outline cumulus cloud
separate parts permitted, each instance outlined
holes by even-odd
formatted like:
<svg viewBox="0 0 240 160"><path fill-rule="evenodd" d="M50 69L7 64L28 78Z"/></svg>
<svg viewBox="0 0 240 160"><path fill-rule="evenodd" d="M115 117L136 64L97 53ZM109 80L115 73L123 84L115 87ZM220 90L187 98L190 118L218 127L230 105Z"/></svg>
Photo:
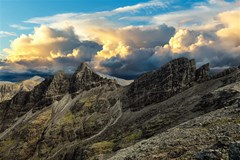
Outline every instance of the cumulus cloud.
<svg viewBox="0 0 240 160"><path fill-rule="evenodd" d="M240 23L238 23L240 12L239 10L233 10L230 2L210 0L207 5L196 5L190 12L184 11L180 11L163 15L155 16L151 23L155 25L137 26L119 26L105 17L115 14L125 12L135 11L153 6L152 1L138 5L125 7L110 11L98 12L94 14L72 13L62 14L49 17L35 18L27 21L33 23L40 23L46 24L36 28L33 33L28 35L22 35L11 42L10 48L4 50L8 55L6 61L0 63L0 70L6 72L14 71L17 67L24 73L34 72L39 73L51 74L60 69L71 72L83 61L89 61L92 66L96 71L106 73L114 76L131 79L143 73L157 68L174 58L181 57L195 58L198 66L208 62L215 68L222 67L240 65L240 29ZM146 20L144 16L139 18ZM193 16L199 17L194 19ZM174 26L173 28L169 24Z"/></svg>
<svg viewBox="0 0 240 160"><path fill-rule="evenodd" d="M221 45L228 45L226 46L231 47L234 49L238 49L239 52L240 50L240 22L239 24L240 16L240 11L234 10L235 11L230 11L219 14L218 19L223 23L225 27L217 31L217 35L221 38L224 43Z"/></svg>
<svg viewBox="0 0 240 160"><path fill-rule="evenodd" d="M89 41L83 41L79 40L79 38L74 32L73 28L67 28L63 30L54 29L43 25L34 29L34 33L27 35L22 35L11 42L11 47L3 50L8 54L7 59L4 64L1 64L0 67L1 71L20 71L25 72L31 69L41 72L53 72L61 69L68 71L76 67L76 63L77 64L84 61L91 61L96 52L102 49L102 46L95 42Z"/></svg>
<svg viewBox="0 0 240 160"><path fill-rule="evenodd" d="M165 63L172 59L179 57L185 57L192 58L196 59L198 66L210 62L212 68L225 68L231 66L237 66L240 64L239 39L239 31L240 25L237 19L240 19L239 15L240 11L234 11L229 11L221 13L215 17L216 21L221 25L221 27L217 26L216 30L201 30L179 29L168 41L165 45L158 43L160 45L153 45L156 47L152 47L148 45L142 48L138 47L132 49L128 55L124 57L117 55L107 58L101 61L100 65L105 68L107 72L113 75L122 77L131 78L135 77L147 71L156 69Z"/></svg>

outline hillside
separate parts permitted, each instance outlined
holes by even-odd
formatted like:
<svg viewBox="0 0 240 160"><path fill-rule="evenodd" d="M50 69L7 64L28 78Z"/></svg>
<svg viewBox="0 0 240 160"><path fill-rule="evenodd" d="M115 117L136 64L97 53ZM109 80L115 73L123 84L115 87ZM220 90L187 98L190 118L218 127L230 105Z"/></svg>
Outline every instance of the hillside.
<svg viewBox="0 0 240 160"><path fill-rule="evenodd" d="M30 91L37 85L41 83L44 79L44 78L37 76L35 76L31 78L23 81L21 82L12 82L0 81L0 102L7 100L9 100L15 95L19 92L22 91Z"/></svg>
<svg viewBox="0 0 240 160"><path fill-rule="evenodd" d="M186 159L201 158L202 151L217 152L217 158L227 159L229 154L232 143L240 140L238 132L240 124L239 118L240 86L240 68L231 68L213 76L209 76L209 63L197 69L194 61L186 58L180 58L171 61L157 70L143 74L128 86L121 86L114 80L104 78L92 70L86 63L82 63L73 75L69 76L63 72L59 72L52 78L47 78L30 92L18 92L11 100L0 103L0 159L64 159L68 160L101 159ZM227 142L221 139L226 136Z"/></svg>

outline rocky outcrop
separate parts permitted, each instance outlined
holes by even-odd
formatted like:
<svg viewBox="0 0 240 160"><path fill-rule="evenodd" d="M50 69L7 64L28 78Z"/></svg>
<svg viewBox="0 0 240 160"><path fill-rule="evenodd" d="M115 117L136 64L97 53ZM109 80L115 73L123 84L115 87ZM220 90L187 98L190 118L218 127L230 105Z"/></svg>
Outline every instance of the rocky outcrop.
<svg viewBox="0 0 240 160"><path fill-rule="evenodd" d="M207 64L205 64L196 70L196 77L195 81L198 82L203 82L208 80L212 78L210 77L209 73L210 69L209 64L208 62Z"/></svg>
<svg viewBox="0 0 240 160"><path fill-rule="evenodd" d="M225 76L234 72L238 70L240 68L236 67L231 67L229 68L228 68L217 74L212 77L215 78L219 78Z"/></svg>
<svg viewBox="0 0 240 160"><path fill-rule="evenodd" d="M212 150L205 150L207 151L202 151L198 153L197 152L196 159L199 160L221 160L222 158L221 152L220 154L218 151Z"/></svg>
<svg viewBox="0 0 240 160"><path fill-rule="evenodd" d="M130 85L133 81L134 80L128 80L115 77L100 73L96 73L99 75L104 78L112 80L115 80L117 84L121 85L122 86L126 86Z"/></svg>
<svg viewBox="0 0 240 160"><path fill-rule="evenodd" d="M60 97L65 94L68 93L69 86L70 84L70 80L69 76L68 76L62 71L60 71L56 73L53 78L51 83L48 88L46 92L46 96L51 97L55 96Z"/></svg>
<svg viewBox="0 0 240 160"><path fill-rule="evenodd" d="M44 79L44 78L37 76L35 76L27 80L25 80L21 82L16 83L12 82L0 82L0 102L7 100L9 100L13 97L18 93L22 91L30 91L36 86L41 83Z"/></svg>
<svg viewBox="0 0 240 160"><path fill-rule="evenodd" d="M195 60L190 60L186 58L180 58L171 61L162 67L158 70L144 74L138 78L131 84L127 93L127 97L126 104L123 109L139 110L145 106L155 103L163 101L174 95L183 91L193 85L195 78L196 67L195 64Z"/></svg>
<svg viewBox="0 0 240 160"><path fill-rule="evenodd" d="M109 79L103 78L91 70L91 69L86 62L83 62L78 68L75 72L71 78L70 83L70 87L69 92L71 93L78 92L84 90L88 90L95 87L103 85L107 83L110 83L114 81Z"/></svg>
<svg viewBox="0 0 240 160"><path fill-rule="evenodd" d="M207 157L218 156L215 151L220 153L220 158L228 159L228 149L231 143L239 139L239 124L240 70L236 70L222 77L196 83L196 74L195 61L181 58L172 61L159 69L141 76L128 86L122 87L116 84L116 82L99 76L84 62L72 76L59 72L53 78L47 78L30 92L20 92L10 100L0 104L0 159L69 159L114 159L118 160L125 159L193 159L200 153L200 157Z"/></svg>

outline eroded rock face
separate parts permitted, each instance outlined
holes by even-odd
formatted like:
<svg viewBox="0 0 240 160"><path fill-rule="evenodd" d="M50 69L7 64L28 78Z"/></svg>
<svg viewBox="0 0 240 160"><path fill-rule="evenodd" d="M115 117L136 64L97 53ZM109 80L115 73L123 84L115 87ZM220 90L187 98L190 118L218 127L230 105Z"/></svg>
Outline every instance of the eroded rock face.
<svg viewBox="0 0 240 160"><path fill-rule="evenodd" d="M83 62L78 68L71 78L71 80L69 92L72 93L79 91L86 90L88 90L95 87L100 86L104 84L113 82L113 80L111 80L103 78L91 70L87 63L85 62Z"/></svg>
<svg viewBox="0 0 240 160"><path fill-rule="evenodd" d="M236 67L231 67L229 68L228 68L221 72L213 76L213 78L217 78L225 76L230 74L238 70L240 68Z"/></svg>
<svg viewBox="0 0 240 160"><path fill-rule="evenodd" d="M205 64L196 70L196 81L199 82L203 82L208 80L212 78L210 77L209 73L210 69L209 64L208 62L207 64Z"/></svg>
<svg viewBox="0 0 240 160"><path fill-rule="evenodd" d="M11 100L0 104L0 159L13 159L17 157L21 159L83 159L107 159L118 153L114 159L168 159L175 158L185 159L196 158L196 154L203 151L223 149L221 157L226 158L226 149L232 141L239 138L239 122L240 70L230 73L226 76L197 83L196 76L201 79L205 76L205 69L199 69L199 74L196 73L195 61L181 58L170 62L158 70L145 74L138 78L131 86L122 87L111 81L98 76L86 63L82 64L72 76L66 75L62 72L58 72L53 78L48 78L30 92L22 92L18 94ZM145 140L132 148L127 148L124 152L116 152L130 146L137 142L150 137L159 133L162 134L149 141ZM203 157L209 153L202 153ZM212 152L210 156L217 155Z"/></svg>
<svg viewBox="0 0 240 160"><path fill-rule="evenodd" d="M18 93L24 91L30 91L36 86L41 83L44 79L44 78L37 76L35 76L31 78L23 81L21 82L16 83L10 82L0 82L0 104L3 101L9 100L13 97Z"/></svg>
<svg viewBox="0 0 240 160"><path fill-rule="evenodd" d="M69 76L68 76L62 71L58 71L60 72L57 72L53 78L53 79L46 92L46 96L50 96L48 97L54 96L58 96L63 95L67 93L69 88L70 80Z"/></svg>
<svg viewBox="0 0 240 160"><path fill-rule="evenodd" d="M132 110L139 110L145 106L151 104L163 101L172 96L192 86L194 82L195 78L196 67L195 64L195 60L190 60L186 58L180 58L171 61L162 67L158 70L148 73L144 74L138 78L131 84L127 94L128 100L125 109L129 108Z"/></svg>
<svg viewBox="0 0 240 160"><path fill-rule="evenodd" d="M17 117L20 117L30 110L34 112L38 111L52 104L54 101L62 99L65 94L70 93L74 94L74 92L81 92L85 90L88 90L92 88L106 84L115 84L114 81L102 78L91 70L87 63L82 63L78 68L76 72L71 76L66 75L64 72L60 71L55 74L53 78L47 78L30 92L20 92L14 96L11 100L4 103L0 104L0 116L5 123L0 124L0 130L2 131L9 127L9 126L15 122Z"/></svg>

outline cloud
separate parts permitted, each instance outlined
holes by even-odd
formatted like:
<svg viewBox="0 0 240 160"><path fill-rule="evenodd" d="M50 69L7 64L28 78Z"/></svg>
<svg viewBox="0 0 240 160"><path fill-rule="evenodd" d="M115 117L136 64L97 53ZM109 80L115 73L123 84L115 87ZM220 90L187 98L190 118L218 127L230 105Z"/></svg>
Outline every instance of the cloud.
<svg viewBox="0 0 240 160"><path fill-rule="evenodd" d="M186 27L190 29L202 29L204 28L209 29L214 28L219 24L213 17L222 12L239 8L239 1L229 2L222 0L210 0L205 3L196 3L191 9L183 10L167 13L157 15L153 16L153 17L151 21L152 24L160 24L164 23L180 28L184 28Z"/></svg>
<svg viewBox="0 0 240 160"><path fill-rule="evenodd" d="M59 30L55 29L42 25L42 26L35 28L33 34L25 35L24 34L20 36L11 42L11 47L4 50L8 55L6 60L0 66L0 70L6 73L11 72L28 72L31 70L47 73L53 73L59 70L65 70L66 72L70 72L75 69L80 62L87 61L91 61L95 54L102 49L102 46L95 42L89 41L83 41L79 40L79 38L74 32L73 28L67 28L63 30Z"/></svg>
<svg viewBox="0 0 240 160"><path fill-rule="evenodd" d="M11 25L10 26L10 27L20 30L27 30L32 29L30 27L26 27L21 25L13 24Z"/></svg>
<svg viewBox="0 0 240 160"><path fill-rule="evenodd" d="M126 6L118 8L112 11L113 12L121 13L122 12L135 12L141 9L150 9L148 8L152 9L151 8L157 9L155 8L163 8L167 7L168 3L169 2L165 2L157 0L151 0L151 1L143 3L139 3L135 5L130 6Z"/></svg>
<svg viewBox="0 0 240 160"><path fill-rule="evenodd" d="M217 18L223 23L225 27L217 31L217 35L221 38L224 43L221 45L226 45L229 47L235 48L236 49L237 47L239 52L240 50L240 22L239 24L240 16L240 11L234 10L233 11L229 11L219 14Z"/></svg>
<svg viewBox="0 0 240 160"><path fill-rule="evenodd" d="M210 62L212 68L225 68L231 66L238 66L240 63L240 46L239 31L240 25L238 22L240 11L233 10L221 13L214 18L220 26L216 26L216 29L204 30L178 29L176 33L163 45L159 43L152 46L148 45L144 46L140 43L142 47L137 46L137 47L133 49L131 48L126 56L114 55L101 60L99 68L112 75L131 79L145 72L153 70L158 68L165 63L172 59L179 57L183 57L194 58L197 62L197 66Z"/></svg>
<svg viewBox="0 0 240 160"><path fill-rule="evenodd" d="M101 51L97 52L97 54L94 59L93 64L94 68L98 71L109 71L109 69L102 67L101 62L106 60L104 59L110 59L113 57L117 57L125 59L131 57L131 55L138 51L148 50L148 48L153 48L156 46L162 46L166 44L167 44L170 39L175 33L175 28L165 25L159 25L161 26L151 27L131 26L117 29L107 30L96 30L92 32L93 34L97 36L92 38L102 45L103 45L103 49Z"/></svg>
<svg viewBox="0 0 240 160"><path fill-rule="evenodd" d="M0 31L0 38L3 37L13 36L17 36L16 33L12 32L2 31Z"/></svg>
<svg viewBox="0 0 240 160"><path fill-rule="evenodd" d="M90 14L82 13L70 13L54 15L55 16L32 18L26 22L41 24L40 27L36 27L33 33L28 35L23 34L11 42L11 46L4 50L8 55L6 61L0 63L0 70L6 73L12 73L16 70L22 74L27 73L39 73L52 74L58 70L63 70L71 74L81 61L88 61L96 71L106 73L114 76L131 79L145 72L153 70L158 68L172 59L179 57L195 58L198 66L208 62L215 68L239 65L240 53L240 33L239 29L240 27L238 22L240 11L234 6L235 2L229 2L212 0L207 3L197 4L191 9L153 16L153 20L147 20L152 16L140 16L134 17L144 21L151 21L144 26L121 25L112 20L113 18L132 21L136 12L145 9L147 10L170 5L166 3L162 6L160 1L151 1L131 6L128 6L109 11L98 12ZM131 13L127 18L125 13Z"/></svg>
<svg viewBox="0 0 240 160"><path fill-rule="evenodd" d="M11 48L5 49L4 50L8 55L7 60L14 62L24 60L28 61L37 59L44 60L46 59L50 61L58 57L63 57L72 56L78 58L80 58L81 55L84 56L84 54L92 54L101 48L97 44L98 49L94 48L96 43L90 42L81 42L78 36L74 34L73 28L67 28L64 30L57 30L43 25L38 28L35 28L33 34L26 35L24 34L17 38L11 42Z"/></svg>
<svg viewBox="0 0 240 160"><path fill-rule="evenodd" d="M207 37L202 34L199 32L189 30L185 29L181 29L170 39L169 44L170 45L166 45L165 48L170 47L173 53L179 53L190 52L194 52L194 50L198 47L207 45L207 46L212 44L214 39L211 37Z"/></svg>

